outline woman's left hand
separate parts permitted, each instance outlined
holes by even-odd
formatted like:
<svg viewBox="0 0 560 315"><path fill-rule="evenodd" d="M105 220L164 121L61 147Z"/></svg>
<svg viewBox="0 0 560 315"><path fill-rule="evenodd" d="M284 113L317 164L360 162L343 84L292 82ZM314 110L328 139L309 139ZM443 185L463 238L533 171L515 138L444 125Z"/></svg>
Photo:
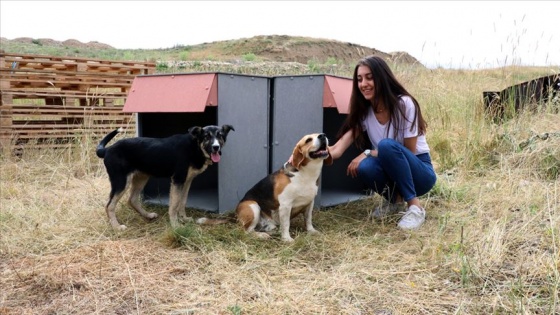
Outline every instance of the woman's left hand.
<svg viewBox="0 0 560 315"><path fill-rule="evenodd" d="M362 160L367 157L363 154L361 154L359 155L351 161L347 168L347 175L351 176L353 178L357 177L357 173L358 167Z"/></svg>

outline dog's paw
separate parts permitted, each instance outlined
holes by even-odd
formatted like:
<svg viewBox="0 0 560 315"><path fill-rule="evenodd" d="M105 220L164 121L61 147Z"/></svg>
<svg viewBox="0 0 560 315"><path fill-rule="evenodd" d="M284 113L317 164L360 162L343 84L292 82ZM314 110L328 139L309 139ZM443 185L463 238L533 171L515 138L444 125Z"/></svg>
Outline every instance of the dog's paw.
<svg viewBox="0 0 560 315"><path fill-rule="evenodd" d="M308 229L307 232L307 233L315 235L320 234L322 233L318 231L313 228L312 229Z"/></svg>
<svg viewBox="0 0 560 315"><path fill-rule="evenodd" d="M257 237L261 239L267 239L271 238L271 235L267 233L263 232L257 232L255 231L254 233L256 237Z"/></svg>
<svg viewBox="0 0 560 315"><path fill-rule="evenodd" d="M152 213L148 213L146 217L147 219L152 220L156 219L158 216L158 214L153 212Z"/></svg>
<svg viewBox="0 0 560 315"><path fill-rule="evenodd" d="M290 243L294 242L294 239L292 237L288 236L289 237L283 237L280 239L284 242Z"/></svg>
<svg viewBox="0 0 560 315"><path fill-rule="evenodd" d="M261 231L269 233L277 229L277 226L273 224L265 224L261 229Z"/></svg>
<svg viewBox="0 0 560 315"><path fill-rule="evenodd" d="M182 223L190 223L194 222L194 219L192 217L188 217L184 216L186 217L182 217L178 220Z"/></svg>
<svg viewBox="0 0 560 315"><path fill-rule="evenodd" d="M204 217L200 217L202 218L198 218L195 222L198 224L206 224L204 223L208 222L208 218Z"/></svg>
<svg viewBox="0 0 560 315"><path fill-rule="evenodd" d="M125 225L116 225L118 226L114 226L114 229L118 231L123 231L127 229L127 226Z"/></svg>

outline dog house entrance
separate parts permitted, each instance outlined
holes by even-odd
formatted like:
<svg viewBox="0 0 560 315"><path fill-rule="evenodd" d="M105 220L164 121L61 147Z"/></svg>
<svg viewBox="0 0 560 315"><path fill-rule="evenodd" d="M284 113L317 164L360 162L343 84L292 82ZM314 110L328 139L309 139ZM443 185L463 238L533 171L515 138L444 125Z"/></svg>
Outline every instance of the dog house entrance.
<svg viewBox="0 0 560 315"><path fill-rule="evenodd" d="M351 145L340 158L335 161L331 166L324 166L322 174L321 184L320 205L323 207L328 207L346 203L364 198L366 196L367 188L359 179L351 177L347 175L347 167L353 159L362 152L354 145ZM323 131L331 142L331 146L335 142L338 131L344 120L346 115L341 115L336 108L324 108L323 113Z"/></svg>
<svg viewBox="0 0 560 315"><path fill-rule="evenodd" d="M197 126L216 125L217 107L206 107L205 112L201 113L138 113L138 124L142 126L139 130L139 136L152 137L160 138L180 133L187 133L189 128L193 126ZM193 179L188 198L188 206L193 208L206 209L214 211L218 211L219 207L218 200L218 165L214 164L208 167L206 171ZM145 187L143 192L144 196L144 202L150 204L169 205L170 178L151 178Z"/></svg>

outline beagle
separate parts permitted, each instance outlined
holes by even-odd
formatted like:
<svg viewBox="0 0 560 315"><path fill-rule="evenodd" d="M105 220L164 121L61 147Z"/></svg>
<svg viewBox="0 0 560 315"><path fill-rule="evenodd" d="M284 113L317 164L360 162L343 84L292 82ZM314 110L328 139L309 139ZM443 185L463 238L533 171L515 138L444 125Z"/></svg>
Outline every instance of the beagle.
<svg viewBox="0 0 560 315"><path fill-rule="evenodd" d="M262 179L249 189L236 208L235 217L247 233L253 233L261 238L270 238L270 232L276 229L277 225L280 225L281 240L288 242L294 241L289 232L290 220L303 213L307 232L312 233L317 233L312 223L312 213L314 205L314 200L318 192L320 174L324 163L329 166L333 161L328 151L328 139L324 133L308 134L301 138L293 150L291 162L287 162L278 170ZM200 224L220 224L230 221L226 219L219 219L199 218L196 222Z"/></svg>

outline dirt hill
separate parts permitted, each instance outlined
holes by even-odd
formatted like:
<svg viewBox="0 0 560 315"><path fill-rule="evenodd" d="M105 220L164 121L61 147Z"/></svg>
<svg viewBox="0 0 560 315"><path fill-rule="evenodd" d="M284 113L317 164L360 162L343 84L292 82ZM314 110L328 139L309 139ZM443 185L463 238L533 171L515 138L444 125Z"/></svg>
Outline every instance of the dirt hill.
<svg viewBox="0 0 560 315"><path fill-rule="evenodd" d="M21 53L63 55L106 58L107 55L111 55L110 59L127 57L126 53L119 54L114 52L122 51L134 52L134 57L143 56L147 59L154 59L153 53L157 53L157 59L178 60L238 60L252 58L259 61L282 62L295 62L305 64L310 62L354 64L359 58L368 55L380 55L394 62L410 64L419 64L418 60L405 52L383 52L376 49L351 43L325 39L279 35L269 35L214 42L188 46L179 46L163 49L146 50L142 49L134 50L119 50L109 45L97 42L83 43L74 39L59 41L51 39L16 38L12 39L1 38L0 42L2 51L13 53ZM145 55L138 55L140 51Z"/></svg>
<svg viewBox="0 0 560 315"><path fill-rule="evenodd" d="M94 41L93 42L83 43L78 40L73 39L69 39L64 41L59 41L47 38L34 39L29 37L23 37L10 40L3 37L0 40L0 42L4 51L6 47L13 47L11 46L18 43L21 44L31 44L40 46L51 47L64 47L81 48L104 49L114 49L112 46Z"/></svg>
<svg viewBox="0 0 560 315"><path fill-rule="evenodd" d="M250 38L245 38L218 42L206 43L192 47L193 56L199 51L202 53L212 52L224 54L232 57L252 53L264 60L280 62L297 62L305 64L312 60L316 60L320 62L326 62L330 60L331 62L354 63L360 58L367 55L380 55L390 60L411 64L415 63L419 63L419 61L405 52L396 52L388 53L375 49L347 42L342 42L333 40L304 37L297 37L282 35L273 35L269 36L257 36Z"/></svg>

